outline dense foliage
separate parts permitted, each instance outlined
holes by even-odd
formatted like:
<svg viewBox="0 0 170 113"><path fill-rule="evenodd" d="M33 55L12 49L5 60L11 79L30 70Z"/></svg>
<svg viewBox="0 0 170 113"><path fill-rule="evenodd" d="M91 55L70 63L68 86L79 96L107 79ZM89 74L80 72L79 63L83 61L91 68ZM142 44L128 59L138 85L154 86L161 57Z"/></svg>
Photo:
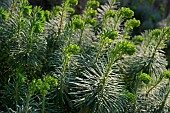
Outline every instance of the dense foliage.
<svg viewBox="0 0 170 113"><path fill-rule="evenodd" d="M170 38L170 27L146 31L140 35L132 36L131 33L134 28L140 26L140 21L134 18L134 13L130 8L117 6L116 0L109 0L108 4L102 5L98 8L100 4L94 0L89 0L82 15L71 15L75 12L72 7L79 2L76 0L63 0L62 7L57 6L50 12L39 7L33 7L28 4L26 0L9 0L9 8L5 10L3 6L0 9L0 83L0 111L9 113L14 112L23 113L37 113L41 112L54 113L137 113L145 112L156 113L166 113L170 112L170 105L168 104L170 100L170 71L166 70L167 63L163 49L167 47L164 42Z"/></svg>

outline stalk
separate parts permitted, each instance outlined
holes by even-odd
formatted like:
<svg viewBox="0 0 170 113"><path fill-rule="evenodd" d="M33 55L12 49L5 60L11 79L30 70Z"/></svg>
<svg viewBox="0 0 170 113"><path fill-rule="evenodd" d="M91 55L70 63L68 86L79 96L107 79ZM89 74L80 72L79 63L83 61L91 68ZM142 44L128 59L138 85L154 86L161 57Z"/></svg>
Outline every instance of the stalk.
<svg viewBox="0 0 170 113"><path fill-rule="evenodd" d="M43 96L42 100L43 98L42 103L42 113L46 112L45 111L45 95L43 95Z"/></svg>
<svg viewBox="0 0 170 113"><path fill-rule="evenodd" d="M61 98L59 100L60 103L61 101L61 106L63 110L63 99L64 101L63 97L64 85L64 80L65 76L64 73L67 67L68 62L69 58L68 56L65 56L65 59L63 64L62 73L60 79L60 87L59 96L61 96L57 98Z"/></svg>
<svg viewBox="0 0 170 113"><path fill-rule="evenodd" d="M18 80L16 81L15 90L15 96L16 106L18 103L19 96L18 92L19 88L18 89L19 85Z"/></svg>
<svg viewBox="0 0 170 113"><path fill-rule="evenodd" d="M31 93L29 92L27 97L26 104L24 110L25 110L24 113L28 113L29 102L31 97Z"/></svg>
<svg viewBox="0 0 170 113"><path fill-rule="evenodd" d="M100 47L95 59L95 61L96 63L98 59L101 54L104 47L104 43L105 45L104 40L103 38L101 39L102 43L101 41Z"/></svg>
<svg viewBox="0 0 170 113"><path fill-rule="evenodd" d="M82 43L82 40L85 27L84 26L81 30L80 38L78 43L79 47Z"/></svg>
<svg viewBox="0 0 170 113"><path fill-rule="evenodd" d="M68 41L68 44L69 46L72 40L73 29L73 25L71 21L71 25L70 34Z"/></svg>
<svg viewBox="0 0 170 113"><path fill-rule="evenodd" d="M64 16L65 11L65 7L66 8L68 3L66 1L63 5L63 8L61 14L61 19L59 25L57 38L56 36L56 42L57 42L60 36L61 32L64 19L65 14Z"/></svg>
<svg viewBox="0 0 170 113"><path fill-rule="evenodd" d="M153 88L154 89L161 81L163 79L161 78L155 83L157 84L153 84L155 85L149 89L146 93L147 96Z"/></svg>
<svg viewBox="0 0 170 113"><path fill-rule="evenodd" d="M168 91L166 95L165 94L165 98L164 98L160 107L158 110L158 113L161 113L162 112L167 100L170 93L170 85L169 83ZM169 82L170 84L170 81Z"/></svg>

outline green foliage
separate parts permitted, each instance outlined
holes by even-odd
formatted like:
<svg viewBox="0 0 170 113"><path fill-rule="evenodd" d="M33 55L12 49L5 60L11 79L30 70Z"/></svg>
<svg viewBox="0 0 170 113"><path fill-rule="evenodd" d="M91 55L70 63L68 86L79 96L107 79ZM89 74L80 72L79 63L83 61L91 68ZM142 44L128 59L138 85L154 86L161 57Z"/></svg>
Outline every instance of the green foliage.
<svg viewBox="0 0 170 113"><path fill-rule="evenodd" d="M130 19L134 16L134 12L128 8L119 8L116 4L115 0L109 0L108 4L102 5L98 9L99 3L94 0L89 0L82 15L76 15L70 16L73 12L71 6L77 4L77 0L63 0L62 7L56 6L51 12L42 10L40 7L33 7L28 4L26 0L17 0L12 2L10 8L6 11L1 8L0 25L0 85L0 111L5 112L20 112L29 113L27 112L68 113L139 113L143 110L150 112L160 113L160 111L169 112L169 78L169 72L166 68L167 63L163 50L166 46L165 41L169 38L170 32L170 27L146 31L140 35L132 37L131 30L141 24L136 18ZM6 19L3 16L8 15ZM114 7L118 7L117 11Z"/></svg>
<svg viewBox="0 0 170 113"><path fill-rule="evenodd" d="M130 28L128 29L133 29L135 27L139 27L140 23L140 21L135 19L134 17L133 19L127 20L125 23L125 27Z"/></svg>
<svg viewBox="0 0 170 113"><path fill-rule="evenodd" d="M1 6L0 8L0 17L4 20L6 20L7 19L9 15L8 15L7 11L5 11Z"/></svg>
<svg viewBox="0 0 170 113"><path fill-rule="evenodd" d="M140 35L136 35L138 36L134 36L132 39L133 42L135 43L139 43L143 42L144 38Z"/></svg>
<svg viewBox="0 0 170 113"><path fill-rule="evenodd" d="M132 18L134 15L134 13L130 8L122 7L120 11L120 13L121 13L123 18Z"/></svg>
<svg viewBox="0 0 170 113"><path fill-rule="evenodd" d="M147 74L145 73L141 73L138 78L140 80L146 84L147 84L151 81L151 77Z"/></svg>

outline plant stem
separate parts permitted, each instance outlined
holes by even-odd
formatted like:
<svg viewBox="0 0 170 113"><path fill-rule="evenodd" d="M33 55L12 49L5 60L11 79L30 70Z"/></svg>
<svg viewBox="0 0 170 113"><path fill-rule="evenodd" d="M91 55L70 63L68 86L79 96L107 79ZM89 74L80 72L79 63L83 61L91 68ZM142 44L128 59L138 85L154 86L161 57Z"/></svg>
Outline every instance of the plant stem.
<svg viewBox="0 0 170 113"><path fill-rule="evenodd" d="M43 96L42 100L43 98L42 103L42 113L46 112L45 111L45 95L43 95Z"/></svg>
<svg viewBox="0 0 170 113"><path fill-rule="evenodd" d="M71 21L71 25L70 34L68 41L68 44L69 46L72 40L73 29L73 25Z"/></svg>
<svg viewBox="0 0 170 113"><path fill-rule="evenodd" d="M78 43L79 47L82 43L83 34L84 30L85 27L84 26L81 30L80 38Z"/></svg>
<svg viewBox="0 0 170 113"><path fill-rule="evenodd" d="M66 8L68 3L65 2L63 5L63 8L61 13L61 17L58 30L58 34L56 38L56 42L57 42L60 36L61 32L64 19L65 14L64 16L65 12L65 8Z"/></svg>
<svg viewBox="0 0 170 113"><path fill-rule="evenodd" d="M153 84L155 85L149 89L146 93L147 96L153 88L154 89L161 81L163 79L161 78L155 83L157 84Z"/></svg>
<svg viewBox="0 0 170 113"><path fill-rule="evenodd" d="M24 113L28 113L29 102L31 97L31 93L29 92L27 96L26 104L24 110L25 110Z"/></svg>
<svg viewBox="0 0 170 113"><path fill-rule="evenodd" d="M169 80L169 85L167 89L168 89L168 91L165 96L163 100L161 105L158 110L158 113L161 113L162 112L167 100L170 93L170 82Z"/></svg>
<svg viewBox="0 0 170 113"><path fill-rule="evenodd" d="M104 44L105 40L102 38L101 40L100 47L95 59L95 63L96 63L98 59L101 54L102 51L104 47L105 42Z"/></svg>
<svg viewBox="0 0 170 113"><path fill-rule="evenodd" d="M63 109L63 105L64 101L63 103L64 97L63 98L64 87L64 83L65 77L64 73L67 67L68 62L69 58L70 57L66 56L65 57L63 65L61 72L62 73L60 77L60 89L59 94L60 98L59 96L61 104L61 108Z"/></svg>
<svg viewBox="0 0 170 113"><path fill-rule="evenodd" d="M18 92L19 88L18 89L19 85L18 81L19 82L17 79L15 87L15 98L16 104L17 106L19 96Z"/></svg>

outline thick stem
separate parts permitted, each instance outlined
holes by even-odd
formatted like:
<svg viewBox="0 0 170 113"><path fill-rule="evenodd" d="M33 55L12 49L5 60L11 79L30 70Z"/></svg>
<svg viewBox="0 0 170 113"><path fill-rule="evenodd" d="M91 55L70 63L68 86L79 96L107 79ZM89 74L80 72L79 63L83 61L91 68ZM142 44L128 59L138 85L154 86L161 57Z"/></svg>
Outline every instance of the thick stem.
<svg viewBox="0 0 170 113"><path fill-rule="evenodd" d="M43 96L42 100L43 98L42 103L42 113L46 112L45 111L45 95L43 95Z"/></svg>

